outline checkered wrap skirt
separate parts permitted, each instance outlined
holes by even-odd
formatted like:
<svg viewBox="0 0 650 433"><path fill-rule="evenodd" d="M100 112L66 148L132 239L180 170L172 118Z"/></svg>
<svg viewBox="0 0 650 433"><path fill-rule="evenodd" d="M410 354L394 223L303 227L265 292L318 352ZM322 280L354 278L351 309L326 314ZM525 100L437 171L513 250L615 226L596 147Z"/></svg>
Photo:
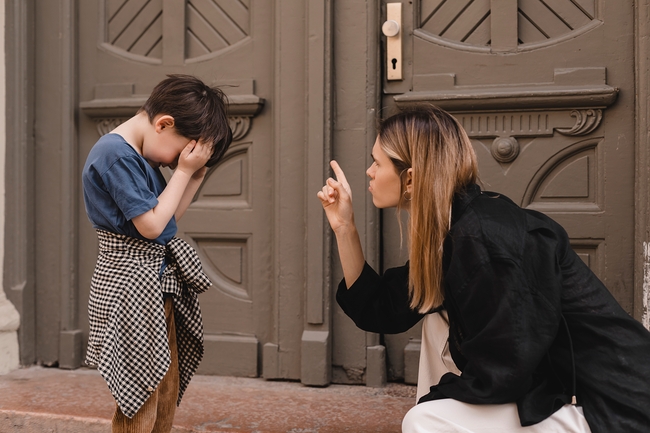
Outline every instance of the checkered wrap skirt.
<svg viewBox="0 0 650 433"><path fill-rule="evenodd" d="M86 361L87 365L96 366L105 380L121 411L130 418L135 414L156 388L168 369L171 362L164 315L163 292L174 293L174 313L176 322L180 384L178 405L203 356L203 325L197 295L208 289L212 284L202 270L201 263L195 250L183 240L175 237L165 246L97 229L99 244L99 255L91 283L89 303L89 319L90 329ZM166 256L167 265L161 277L160 270Z"/></svg>

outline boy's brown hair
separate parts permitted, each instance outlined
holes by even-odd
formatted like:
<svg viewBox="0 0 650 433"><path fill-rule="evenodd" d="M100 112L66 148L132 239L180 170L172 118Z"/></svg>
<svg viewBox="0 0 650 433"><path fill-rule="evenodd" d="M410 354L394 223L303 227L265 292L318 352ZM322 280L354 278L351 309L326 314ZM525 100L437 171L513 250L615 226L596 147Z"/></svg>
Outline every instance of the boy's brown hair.
<svg viewBox="0 0 650 433"><path fill-rule="evenodd" d="M222 158L232 141L232 132L229 126L227 115L227 98L223 91L216 87L210 87L194 76L182 74L170 74L154 88L151 94L139 112L146 112L151 123L159 113L174 117L174 127L179 135L194 140L202 139L213 146L212 156L205 165L209 167L213 166Z"/></svg>

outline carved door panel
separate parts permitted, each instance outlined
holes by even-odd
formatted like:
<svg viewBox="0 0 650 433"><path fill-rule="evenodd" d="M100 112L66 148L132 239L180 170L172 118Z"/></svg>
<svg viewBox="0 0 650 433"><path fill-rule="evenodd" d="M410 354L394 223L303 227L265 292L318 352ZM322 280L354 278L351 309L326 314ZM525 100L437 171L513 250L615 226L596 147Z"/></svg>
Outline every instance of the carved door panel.
<svg viewBox="0 0 650 433"><path fill-rule="evenodd" d="M608 0L418 0L402 3L402 63L403 80L384 80L383 105L386 113L421 102L437 104L451 112L462 122L472 140L479 159L480 175L485 189L504 193L521 206L545 212L565 227L576 251L606 284L625 309L631 312L633 307L634 147L634 78L633 3ZM390 377L416 381L420 328L406 334L386 337ZM393 215L384 214L384 268L403 263L405 252L398 253L399 233ZM384 57L388 66L392 59Z"/></svg>
<svg viewBox="0 0 650 433"><path fill-rule="evenodd" d="M208 172L205 182L179 225L179 235L195 247L215 287L200 297L204 322L206 351L200 373L246 376L259 376L260 343L268 340L270 318L271 280L270 248L271 232L267 217L272 207L270 164L272 151L270 116L262 111L264 99L259 95L268 95L272 86L272 26L268 19L272 14L272 2L255 2L248 0L96 0L79 2L79 96L80 104L79 129L80 145L79 164L82 165L90 148L99 137L135 113L157 82L172 72L197 75L210 85L227 85L224 89L229 96L229 116L235 139L223 161ZM80 281L82 306L87 300L87 292L96 256L96 236L81 209L80 248Z"/></svg>

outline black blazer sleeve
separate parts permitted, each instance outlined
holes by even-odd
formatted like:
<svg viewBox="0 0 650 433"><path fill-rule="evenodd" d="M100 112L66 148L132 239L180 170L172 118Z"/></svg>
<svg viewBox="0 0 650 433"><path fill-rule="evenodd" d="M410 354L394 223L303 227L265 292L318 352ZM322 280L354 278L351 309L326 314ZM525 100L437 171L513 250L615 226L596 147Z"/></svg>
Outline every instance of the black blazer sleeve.
<svg viewBox="0 0 650 433"><path fill-rule="evenodd" d="M387 270L383 276L379 276L366 262L362 273L348 290L344 279L339 285L336 297L338 303L346 314L350 317L359 328L371 332L390 334L405 332L413 326L425 316L413 310L409 307L408 280L408 264L402 267Z"/></svg>

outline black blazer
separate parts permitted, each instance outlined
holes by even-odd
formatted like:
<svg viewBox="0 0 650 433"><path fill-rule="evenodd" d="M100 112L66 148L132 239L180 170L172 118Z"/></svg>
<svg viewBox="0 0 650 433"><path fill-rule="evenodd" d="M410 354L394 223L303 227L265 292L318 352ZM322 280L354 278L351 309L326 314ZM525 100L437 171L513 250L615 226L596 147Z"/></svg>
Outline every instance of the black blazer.
<svg viewBox="0 0 650 433"><path fill-rule="evenodd" d="M419 402L449 398L473 404L498 404L517 402L521 425L526 426L541 422L576 396L593 433L650 432L650 333L623 310L604 285L571 249L566 231L550 218L538 212L522 209L504 196L481 191L477 185L472 185L454 199L452 210L452 226L444 244L443 266L445 299L443 307L447 309L450 323L450 352L462 375L447 373ZM366 264L361 275L348 291L343 280L337 292L337 302L358 327L370 332L387 333L405 332L424 316L409 308L408 263L404 267L389 269L381 277Z"/></svg>

